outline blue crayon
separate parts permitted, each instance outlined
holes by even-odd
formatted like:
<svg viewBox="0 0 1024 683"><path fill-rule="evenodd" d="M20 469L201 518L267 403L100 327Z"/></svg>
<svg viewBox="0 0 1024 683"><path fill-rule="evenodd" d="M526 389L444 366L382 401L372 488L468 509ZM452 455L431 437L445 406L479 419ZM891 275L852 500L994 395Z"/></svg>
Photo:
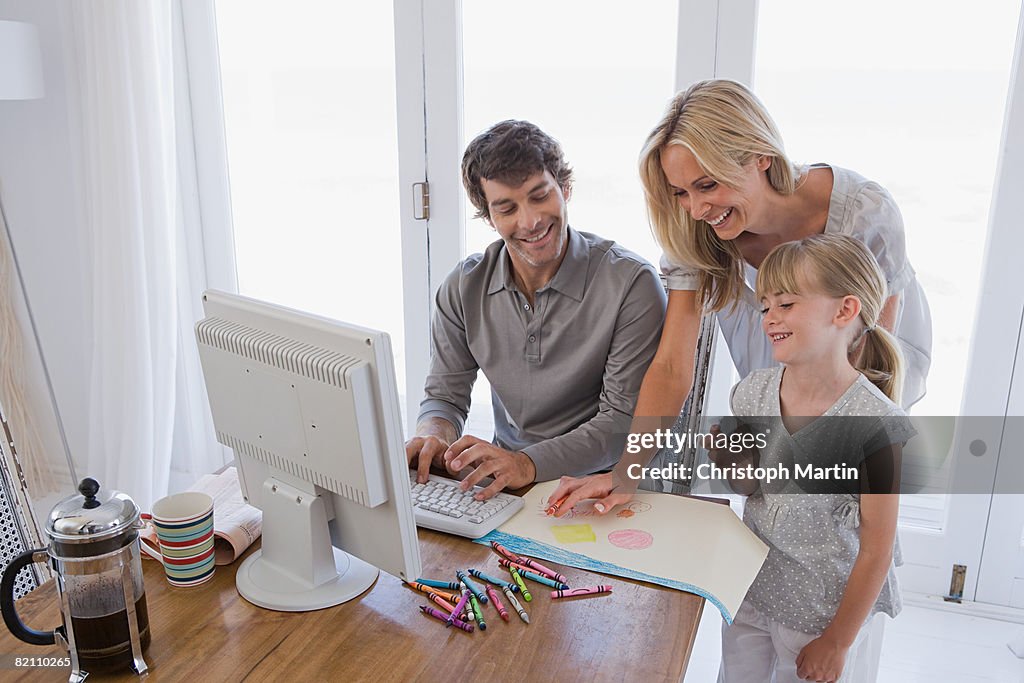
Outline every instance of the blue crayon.
<svg viewBox="0 0 1024 683"><path fill-rule="evenodd" d="M470 574L482 580L503 588L507 587L514 593L519 591L519 587L513 583L500 580L475 569L471 569L468 570Z"/></svg>
<svg viewBox="0 0 1024 683"><path fill-rule="evenodd" d="M532 581L546 585L556 589L563 590L567 589L570 587L563 583L555 581L551 579L532 572L521 570L517 570L521 576Z"/></svg>
<svg viewBox="0 0 1024 683"><path fill-rule="evenodd" d="M417 578L416 582L427 586L444 589L448 589L457 591L461 589L457 582L446 582L421 578Z"/></svg>
<svg viewBox="0 0 1024 683"><path fill-rule="evenodd" d="M488 598L480 588L480 587L470 580L462 570L457 570L456 574L460 582L464 582L466 586L477 600L482 604L487 604Z"/></svg>

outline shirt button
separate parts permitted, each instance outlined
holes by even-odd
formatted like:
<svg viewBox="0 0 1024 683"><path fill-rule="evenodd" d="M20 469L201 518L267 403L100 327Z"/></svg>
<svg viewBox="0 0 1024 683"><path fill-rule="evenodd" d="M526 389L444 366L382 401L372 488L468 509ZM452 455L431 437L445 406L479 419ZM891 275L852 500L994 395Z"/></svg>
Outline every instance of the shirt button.
<svg viewBox="0 0 1024 683"><path fill-rule="evenodd" d="M524 310L525 310L529 311L531 307L528 303L526 304L524 304Z"/></svg>
<svg viewBox="0 0 1024 683"><path fill-rule="evenodd" d="M528 338L529 342L535 342L536 338L534 335L530 335Z"/></svg>

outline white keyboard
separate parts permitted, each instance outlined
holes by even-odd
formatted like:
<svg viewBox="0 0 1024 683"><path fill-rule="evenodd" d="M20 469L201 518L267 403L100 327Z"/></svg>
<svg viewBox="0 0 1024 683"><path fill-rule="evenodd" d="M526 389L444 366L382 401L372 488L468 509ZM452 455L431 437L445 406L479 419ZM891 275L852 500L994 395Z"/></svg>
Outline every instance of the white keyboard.
<svg viewBox="0 0 1024 683"><path fill-rule="evenodd" d="M520 497L501 492L487 501L475 501L472 496L482 488L477 486L466 492L459 490L459 482L431 474L425 484L416 483L416 471L410 471L412 501L417 526L471 538L483 536L502 524L523 508L524 503Z"/></svg>

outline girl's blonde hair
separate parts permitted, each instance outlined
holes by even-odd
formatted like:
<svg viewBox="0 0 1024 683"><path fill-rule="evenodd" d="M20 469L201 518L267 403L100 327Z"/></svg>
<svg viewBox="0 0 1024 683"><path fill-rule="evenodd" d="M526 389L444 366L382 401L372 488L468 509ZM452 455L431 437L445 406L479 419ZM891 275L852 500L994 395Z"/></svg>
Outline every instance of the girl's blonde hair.
<svg viewBox="0 0 1024 683"><path fill-rule="evenodd" d="M757 97L743 85L729 80L700 81L674 97L661 121L649 135L640 156L639 168L654 236L671 261L699 268L698 299L715 312L738 302L743 285L742 257L733 242L720 240L706 221L697 221L679 206L661 165L661 154L669 145L680 145L690 151L705 172L716 181L730 187L739 187L743 174L743 167L760 156L771 157L771 164L767 171L769 184L780 194L789 195L796 190L798 171L786 156L781 137L773 120Z"/></svg>
<svg viewBox="0 0 1024 683"><path fill-rule="evenodd" d="M860 325L851 343L851 350L864 338L865 342L855 367L861 372L892 400L898 403L902 387L904 362L896 337L877 324L887 293L885 278L873 255L862 242L846 235L822 234L779 245L770 252L757 271L756 294L759 300L770 294L821 294L837 298L855 295L861 302Z"/></svg>

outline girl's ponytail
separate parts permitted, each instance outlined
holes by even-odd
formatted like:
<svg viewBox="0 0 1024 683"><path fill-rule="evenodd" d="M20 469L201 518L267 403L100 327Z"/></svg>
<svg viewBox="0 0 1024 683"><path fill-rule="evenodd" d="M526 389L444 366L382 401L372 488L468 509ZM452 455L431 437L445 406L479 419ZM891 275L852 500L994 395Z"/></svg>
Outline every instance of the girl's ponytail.
<svg viewBox="0 0 1024 683"><path fill-rule="evenodd" d="M899 404L902 387L904 364L903 356L896 338L885 329L879 326L865 328L863 346L855 368L863 374L895 403Z"/></svg>

